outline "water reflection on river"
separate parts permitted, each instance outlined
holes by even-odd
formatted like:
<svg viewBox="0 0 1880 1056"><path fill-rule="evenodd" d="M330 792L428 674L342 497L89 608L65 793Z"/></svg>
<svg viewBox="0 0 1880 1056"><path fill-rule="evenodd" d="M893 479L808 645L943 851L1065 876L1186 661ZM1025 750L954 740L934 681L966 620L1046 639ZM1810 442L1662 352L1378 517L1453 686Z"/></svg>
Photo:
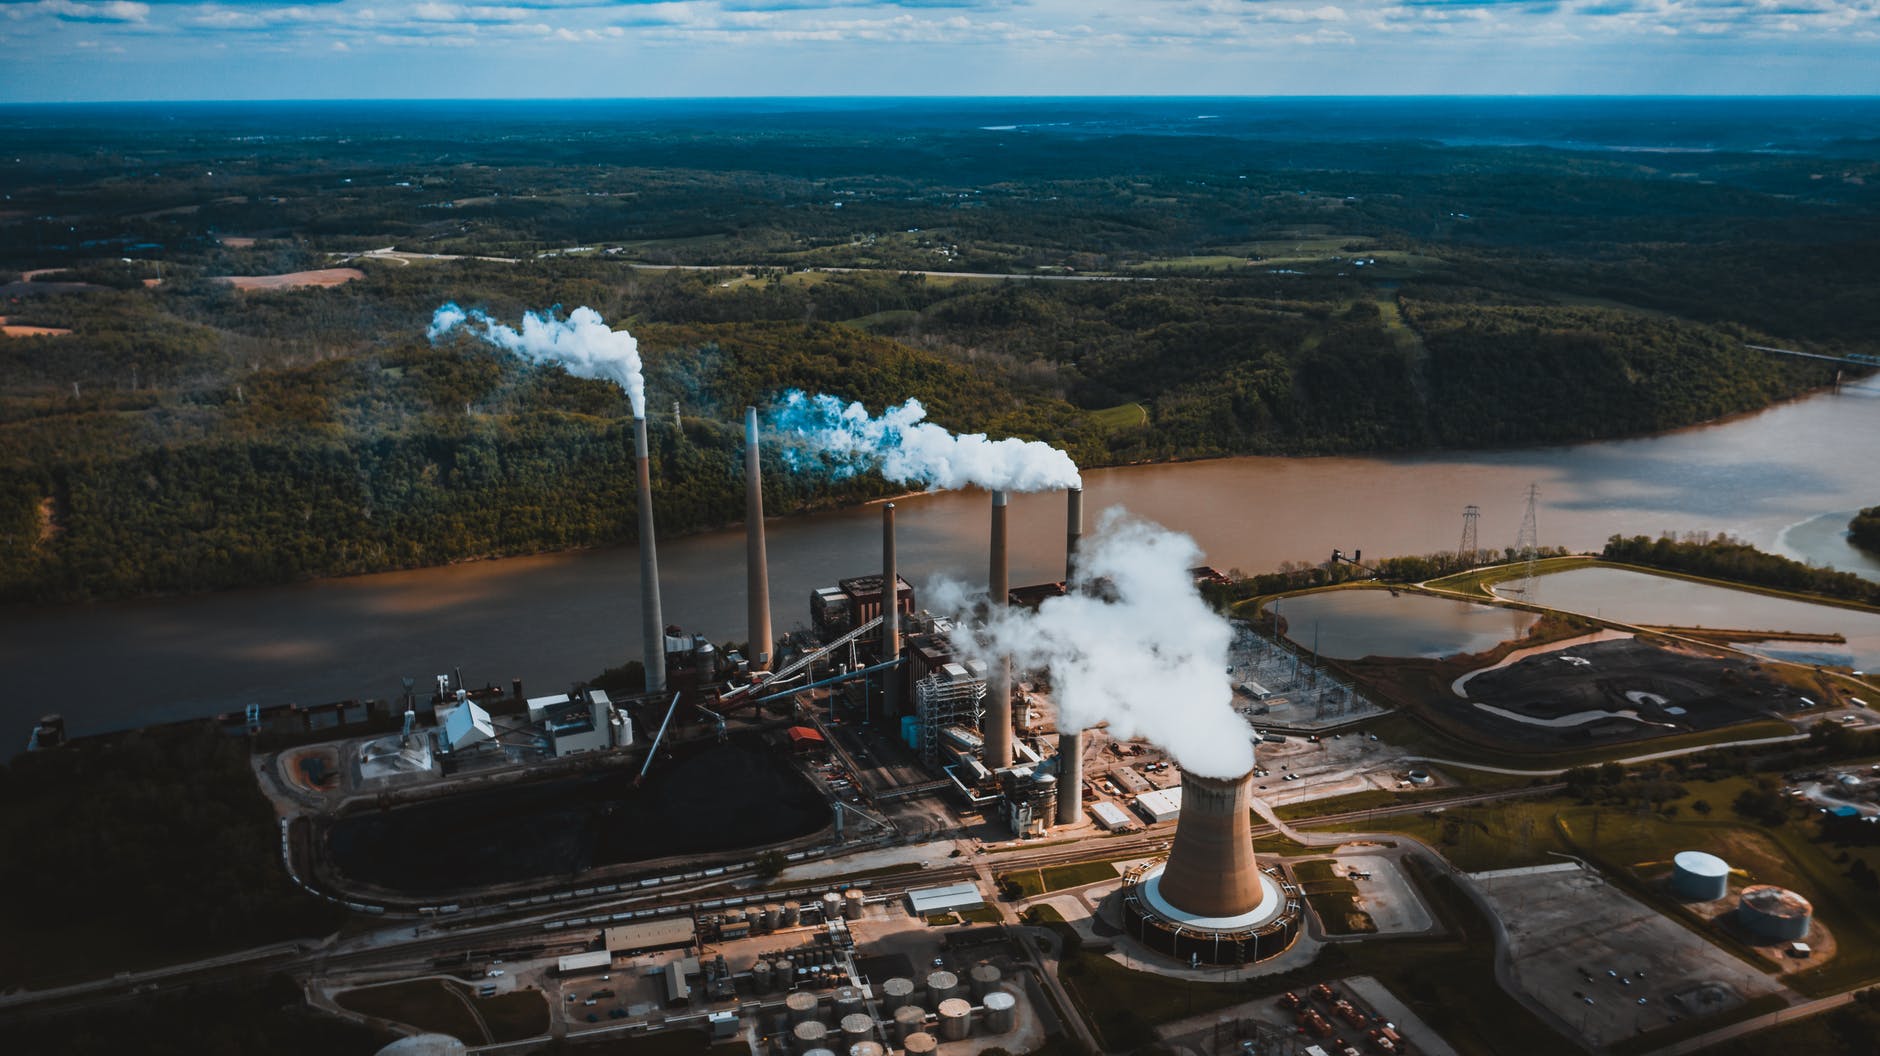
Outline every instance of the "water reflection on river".
<svg viewBox="0 0 1880 1056"><path fill-rule="evenodd" d="M1641 439L1523 450L1373 458L1250 458L1093 471L1086 476L1091 513L1119 504L1194 536L1213 565L1258 572L1288 561L1323 561L1333 546L1379 555L1450 550L1458 543L1463 505L1481 506L1480 541L1486 547L1512 545L1529 482L1541 485L1541 542L1590 549L1612 534L1723 530L1765 547L1783 546L1822 563L1846 559L1848 547L1821 515L1880 502L1880 459L1844 457L1846 451L1880 450L1880 390L1859 386L1786 405L1737 421ZM62 711L75 733L233 709L248 704L396 695L401 674L424 677L460 664L469 681L505 683L514 676L547 691L638 655L637 560L633 548L615 548L182 598L0 612L0 661L11 690L0 704L0 737L19 735L40 712ZM772 593L778 630L804 623L809 590L873 567L878 551L878 512L866 508L770 522ZM742 531L736 528L661 543L667 619L720 640L743 638ZM911 497L900 504L900 569L917 584L941 574L985 582L986 495L967 493ZM1013 583L1035 582L1062 574L1063 497L1017 496L1012 509Z"/></svg>

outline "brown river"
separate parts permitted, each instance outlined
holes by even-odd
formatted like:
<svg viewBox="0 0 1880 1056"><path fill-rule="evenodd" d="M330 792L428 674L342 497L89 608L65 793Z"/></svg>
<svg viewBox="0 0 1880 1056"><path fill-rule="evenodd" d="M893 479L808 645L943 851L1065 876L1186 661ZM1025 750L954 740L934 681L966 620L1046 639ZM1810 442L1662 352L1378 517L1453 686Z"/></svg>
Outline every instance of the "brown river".
<svg viewBox="0 0 1880 1056"><path fill-rule="evenodd" d="M1377 556L1454 549L1460 538L1464 505L1479 505L1482 547L1513 546L1530 482L1538 486L1541 544L1592 550L1614 533L1726 532L1765 548L1880 578L1880 562L1851 549L1842 533L1856 509L1880 503L1880 381L1870 381L1730 421L1643 438L1543 448L1376 457L1246 458L1087 472L1088 524L1114 505L1191 534L1215 567L1252 571L1326 559L1333 546ZM24 742L32 719L45 712L63 712L72 733L84 733L269 704L396 696L406 674L421 680L459 666L470 685L523 679L528 692L550 692L639 655L637 552L621 547L194 596L80 606L0 609L0 663L10 689L0 706L0 737ZM806 622L811 589L879 568L879 513L861 508L769 522L773 615L779 633ZM660 542L666 619L719 641L744 639L743 531L735 529ZM985 583L988 498L981 492L918 495L899 502L900 569L916 585L941 574ZM1062 495L1017 496L1012 505L1012 583L1036 582L1061 576L1064 511Z"/></svg>

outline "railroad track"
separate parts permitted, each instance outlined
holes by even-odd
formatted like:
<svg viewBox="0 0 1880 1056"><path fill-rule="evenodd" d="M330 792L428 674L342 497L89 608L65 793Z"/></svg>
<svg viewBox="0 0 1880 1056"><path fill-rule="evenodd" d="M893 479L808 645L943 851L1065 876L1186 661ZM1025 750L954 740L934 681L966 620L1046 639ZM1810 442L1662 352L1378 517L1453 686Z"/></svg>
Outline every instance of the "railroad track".
<svg viewBox="0 0 1880 1056"><path fill-rule="evenodd" d="M711 900L696 891L653 893L625 899L609 895L556 907L554 912L511 922L482 923L399 939L382 932L383 942L350 949L289 950L278 945L254 951L254 956L187 969L143 973L35 994L10 994L0 1006L0 1023L146 999L153 992L185 992L253 978L262 971L320 975L339 970L417 965L427 968L440 955L463 955L531 941L538 948L584 934L590 925L565 930L549 929L550 923L579 919L628 909L679 912ZM1095 860L1155 854L1167 849L1172 831L1147 830L1138 834L1037 849L1009 851L987 857L991 870L999 873ZM1551 793L1566 787L1561 782L1543 785L1419 800L1405 804L1332 814L1288 823L1295 829L1327 828L1351 822ZM897 896L911 889L979 877L973 859L862 882L872 894ZM1275 826L1262 823L1252 827L1256 838L1278 832ZM761 891L744 896L746 900L768 901ZM844 883L841 877L830 877L829 886Z"/></svg>

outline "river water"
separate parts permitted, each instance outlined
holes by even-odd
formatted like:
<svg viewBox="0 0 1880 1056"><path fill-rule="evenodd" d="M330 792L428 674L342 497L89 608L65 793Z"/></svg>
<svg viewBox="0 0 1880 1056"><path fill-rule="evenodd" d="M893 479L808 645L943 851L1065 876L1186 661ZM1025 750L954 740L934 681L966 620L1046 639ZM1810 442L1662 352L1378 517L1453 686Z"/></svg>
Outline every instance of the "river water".
<svg viewBox="0 0 1880 1056"><path fill-rule="evenodd" d="M1255 571L1326 558L1333 546L1379 556L1454 549L1466 504L1480 505L1479 540L1483 548L1513 545L1530 482L1540 485L1539 530L1542 544L1595 549L1612 533L1724 532L1801 558L1880 576L1880 564L1860 558L1840 534L1851 512L1880 499L1880 387L1870 381L1728 422L1644 438L1532 449L1360 458L1250 458L1098 470L1085 475L1089 521L1116 505L1193 535L1211 565ZM186 597L91 605L0 609L0 663L10 688L0 705L0 736L24 739L32 718L58 710L76 734L231 710L247 705L397 696L403 674L421 679L459 665L471 685L522 678L529 693L550 692L639 655L637 554L623 547ZM879 513L861 508L769 522L773 617L780 632L805 623L810 590L879 567ZM719 641L744 639L743 532L738 529L662 541L660 554L666 618ZM969 492L910 497L899 503L899 568L917 586L938 575L985 583L988 498ZM1061 577L1064 522L1062 495L1016 496L1012 508L1012 583Z"/></svg>

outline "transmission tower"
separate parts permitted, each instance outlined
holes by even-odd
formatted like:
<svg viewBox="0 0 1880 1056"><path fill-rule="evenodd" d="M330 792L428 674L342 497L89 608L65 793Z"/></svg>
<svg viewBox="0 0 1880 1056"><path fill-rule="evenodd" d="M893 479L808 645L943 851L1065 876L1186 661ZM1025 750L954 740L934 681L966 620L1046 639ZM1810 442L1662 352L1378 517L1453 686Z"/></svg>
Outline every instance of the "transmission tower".
<svg viewBox="0 0 1880 1056"><path fill-rule="evenodd" d="M1477 531L1480 508L1475 505L1467 505L1464 510L1462 535L1457 554L1459 564L1465 569L1473 567L1477 562L1477 556L1479 548Z"/></svg>
<svg viewBox="0 0 1880 1056"><path fill-rule="evenodd" d="M1526 507L1515 545L1524 563L1524 573L1519 592L1525 597L1532 597L1538 558L1538 539L1537 516L1538 485L1531 483L1528 491Z"/></svg>

